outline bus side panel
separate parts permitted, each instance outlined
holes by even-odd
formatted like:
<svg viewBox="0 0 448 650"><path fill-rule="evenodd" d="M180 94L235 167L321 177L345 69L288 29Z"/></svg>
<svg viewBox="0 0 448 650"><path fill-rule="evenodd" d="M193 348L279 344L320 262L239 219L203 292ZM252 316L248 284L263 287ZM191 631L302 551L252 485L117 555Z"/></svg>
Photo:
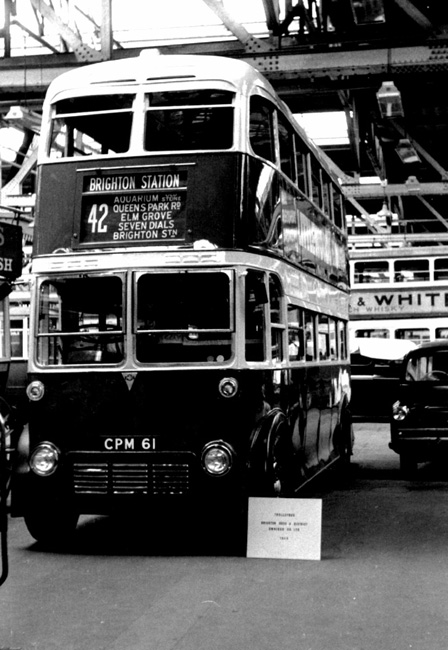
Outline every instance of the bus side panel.
<svg viewBox="0 0 448 650"><path fill-rule="evenodd" d="M291 405L293 440L295 452L298 456L297 471L303 474L305 478L309 478L341 452L338 446L342 442L336 439L336 433L341 424L343 411L348 408L350 398L349 391L349 379L347 366L335 365L313 366L302 369L295 369L291 370L292 384L292 395L297 398L297 402L291 401Z"/></svg>
<svg viewBox="0 0 448 650"><path fill-rule="evenodd" d="M320 213L309 199L302 194L274 168L260 160L248 156L244 185L246 192L244 219L246 226L246 245L262 246L265 251L271 251L282 255L294 264L334 283L348 283L349 271L345 237Z"/></svg>

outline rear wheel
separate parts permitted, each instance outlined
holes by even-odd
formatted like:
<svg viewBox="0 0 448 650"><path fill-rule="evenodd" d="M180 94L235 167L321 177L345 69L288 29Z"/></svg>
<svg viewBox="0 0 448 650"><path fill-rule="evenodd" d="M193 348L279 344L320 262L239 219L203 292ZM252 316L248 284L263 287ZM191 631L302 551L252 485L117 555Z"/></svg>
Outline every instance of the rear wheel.
<svg viewBox="0 0 448 650"><path fill-rule="evenodd" d="M50 504L47 511L40 508L27 512L24 517L25 523L30 534L37 541L47 546L57 546L70 541L76 528L79 516L78 514L70 510L60 510L52 508Z"/></svg>

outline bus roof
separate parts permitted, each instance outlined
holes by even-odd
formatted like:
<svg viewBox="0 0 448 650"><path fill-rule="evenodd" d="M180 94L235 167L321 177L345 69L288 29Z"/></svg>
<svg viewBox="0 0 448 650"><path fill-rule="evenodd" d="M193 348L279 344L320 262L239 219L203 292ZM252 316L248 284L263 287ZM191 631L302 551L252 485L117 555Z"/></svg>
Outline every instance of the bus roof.
<svg viewBox="0 0 448 650"><path fill-rule="evenodd" d="M260 85L276 98L276 93L269 82L264 78L262 74L251 65L243 61L220 56L182 55L162 55L154 54L152 50L145 50L137 57L122 59L91 64L63 73L50 84L47 94L47 101L51 101L60 92L104 85L130 86L138 84L148 84L152 82L170 82L194 80L207 81L215 81L224 80L230 82L241 92L255 85Z"/></svg>

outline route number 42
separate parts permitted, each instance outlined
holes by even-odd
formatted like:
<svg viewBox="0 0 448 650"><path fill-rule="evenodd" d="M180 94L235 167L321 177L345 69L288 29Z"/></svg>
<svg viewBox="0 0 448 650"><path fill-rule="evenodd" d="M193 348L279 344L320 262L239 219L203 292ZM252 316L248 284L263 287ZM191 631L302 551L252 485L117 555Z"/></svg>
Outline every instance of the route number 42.
<svg viewBox="0 0 448 650"><path fill-rule="evenodd" d="M91 226L91 233L103 233L107 232L108 228L104 221L108 214L109 210L109 206L106 204L93 204L90 211L87 221Z"/></svg>

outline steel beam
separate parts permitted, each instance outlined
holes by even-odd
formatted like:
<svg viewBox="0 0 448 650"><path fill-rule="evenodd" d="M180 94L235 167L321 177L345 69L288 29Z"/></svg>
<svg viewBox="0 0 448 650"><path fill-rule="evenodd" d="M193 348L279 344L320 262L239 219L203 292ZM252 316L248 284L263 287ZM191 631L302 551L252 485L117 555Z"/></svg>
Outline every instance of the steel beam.
<svg viewBox="0 0 448 650"><path fill-rule="evenodd" d="M360 199L370 199L399 196L414 196L437 195L448 195L448 182L444 181L438 182L420 183L416 180L408 179L407 183L386 185L374 184L362 184L356 183L352 184L342 183L342 189L345 196Z"/></svg>
<svg viewBox="0 0 448 650"><path fill-rule="evenodd" d="M333 50L326 52L295 52L291 49L269 51L271 45L268 39L255 39L264 46L255 53L251 49L250 40L236 42L197 43L193 45L175 45L158 47L162 54L174 53L217 54L244 59L262 72L273 82L294 80L294 93L300 93L300 80L325 79L331 84L338 80L345 81L352 78L390 73L408 75L418 72L446 72L448 65L448 43L410 47L381 48L352 51ZM68 53L55 56L45 55L0 59L0 85L3 94L10 92L23 94L24 88L44 91L52 80L64 71L78 67L88 62L91 55L96 61L104 57L100 51L82 56L78 54ZM117 59L137 56L143 47L133 49L112 49L112 58ZM36 3L43 0L31 0Z"/></svg>
<svg viewBox="0 0 448 650"><path fill-rule="evenodd" d="M83 63L99 61L103 58L102 53L95 50L81 41L79 36L62 20L58 16L52 7L42 0L30 0L33 7L38 12L48 21L52 23L58 29L59 33L65 42L70 46L79 62Z"/></svg>

